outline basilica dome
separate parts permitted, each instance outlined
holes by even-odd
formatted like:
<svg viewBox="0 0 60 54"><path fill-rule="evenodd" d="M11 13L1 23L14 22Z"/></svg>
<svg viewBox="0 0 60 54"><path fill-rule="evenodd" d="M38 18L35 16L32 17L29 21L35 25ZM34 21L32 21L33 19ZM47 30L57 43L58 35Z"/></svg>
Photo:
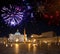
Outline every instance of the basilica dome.
<svg viewBox="0 0 60 54"><path fill-rule="evenodd" d="M21 35L18 29L17 32L16 31L15 35Z"/></svg>

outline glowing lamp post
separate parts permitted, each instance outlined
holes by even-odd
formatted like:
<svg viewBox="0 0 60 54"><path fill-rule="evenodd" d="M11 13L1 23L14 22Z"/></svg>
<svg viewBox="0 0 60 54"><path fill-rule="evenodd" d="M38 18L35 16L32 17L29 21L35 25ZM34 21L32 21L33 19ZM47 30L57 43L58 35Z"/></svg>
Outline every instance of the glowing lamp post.
<svg viewBox="0 0 60 54"><path fill-rule="evenodd" d="M19 39L17 37L16 42L19 42Z"/></svg>
<svg viewBox="0 0 60 54"><path fill-rule="evenodd" d="M36 39L33 39L33 43L36 43Z"/></svg>
<svg viewBox="0 0 60 54"><path fill-rule="evenodd" d="M46 41L42 41L47 44L49 42Z"/></svg>
<svg viewBox="0 0 60 54"><path fill-rule="evenodd" d="M30 36L33 37L33 36L34 35Z"/></svg>

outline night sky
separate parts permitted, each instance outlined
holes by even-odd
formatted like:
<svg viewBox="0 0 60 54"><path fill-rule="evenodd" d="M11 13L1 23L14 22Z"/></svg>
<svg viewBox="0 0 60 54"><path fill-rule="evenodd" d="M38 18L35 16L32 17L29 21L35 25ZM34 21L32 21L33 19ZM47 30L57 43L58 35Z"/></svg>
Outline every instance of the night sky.
<svg viewBox="0 0 60 54"><path fill-rule="evenodd" d="M44 4L44 2L46 2L47 0L45 1L45 0L31 0L29 1L29 0L26 0L26 2L29 2L33 8L32 10L34 14L34 17L33 18L31 18L30 17L27 19L20 24L15 26L10 26L5 23L2 17L1 17L1 11L0 11L0 37L8 37L8 36L10 33L13 33L14 34L17 31L18 28L19 32L23 34L24 28L26 29L26 32L28 34L29 37L31 34L41 34L42 32L47 32L47 31L54 31L57 35L60 35L60 21L57 20L60 20L60 19L57 19L55 18L56 17L56 15L54 15L55 14L55 11L59 10L60 11L58 8L57 9L54 9L54 11L52 12L52 10L50 11L50 9L47 6L45 7L46 8L46 10L43 12L42 11L39 11L39 12L37 11L37 7L40 6L41 4L38 4L41 3L41 1L42 1L42 4ZM13 5L21 5L22 4L22 0L0 0L0 10L1 10L1 9L3 6L8 6L9 4L13 4ZM51 0L51 3L49 3L50 2L50 0L48 0L48 3L46 5L48 4L51 5L51 3L55 0ZM54 16L53 19L51 19L52 17L50 18L48 16L51 16L51 13L53 13L53 15L52 16ZM46 11L48 11L49 13L47 14L47 16L44 17L45 14L46 14ZM53 3L54 6L56 3ZM57 17L60 18L60 15ZM49 9L47 10L47 8ZM59 14L57 13L57 15ZM35 1L33 2L33 1ZM38 2L40 2L38 3ZM45 17L47 17L45 18ZM51 22L49 23L49 22ZM56 1L55 1L56 2ZM47 7L47 8L46 8ZM44 13L45 13L45 14ZM57 23L56 23L57 22Z"/></svg>

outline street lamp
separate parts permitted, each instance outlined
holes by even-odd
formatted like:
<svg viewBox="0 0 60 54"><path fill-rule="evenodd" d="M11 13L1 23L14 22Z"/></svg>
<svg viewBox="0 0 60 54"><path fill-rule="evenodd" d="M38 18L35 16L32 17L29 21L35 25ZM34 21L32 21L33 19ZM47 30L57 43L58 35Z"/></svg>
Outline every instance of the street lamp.
<svg viewBox="0 0 60 54"><path fill-rule="evenodd" d="M17 42L20 40L17 38L16 41Z"/></svg>

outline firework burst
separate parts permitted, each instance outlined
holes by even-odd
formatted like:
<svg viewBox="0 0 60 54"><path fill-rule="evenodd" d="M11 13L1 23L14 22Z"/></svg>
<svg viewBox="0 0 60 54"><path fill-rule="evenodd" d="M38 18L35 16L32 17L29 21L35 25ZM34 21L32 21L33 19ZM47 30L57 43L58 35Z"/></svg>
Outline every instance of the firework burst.
<svg viewBox="0 0 60 54"><path fill-rule="evenodd" d="M9 7L4 6L4 8L3 6L1 12L2 12L1 16L6 23L7 24L10 26L10 25L13 26L19 25L23 20L26 20L24 19L29 17L27 16L33 17L33 13L31 11L30 13L31 7L32 6L26 5L27 6L23 6L11 5L10 3Z"/></svg>

